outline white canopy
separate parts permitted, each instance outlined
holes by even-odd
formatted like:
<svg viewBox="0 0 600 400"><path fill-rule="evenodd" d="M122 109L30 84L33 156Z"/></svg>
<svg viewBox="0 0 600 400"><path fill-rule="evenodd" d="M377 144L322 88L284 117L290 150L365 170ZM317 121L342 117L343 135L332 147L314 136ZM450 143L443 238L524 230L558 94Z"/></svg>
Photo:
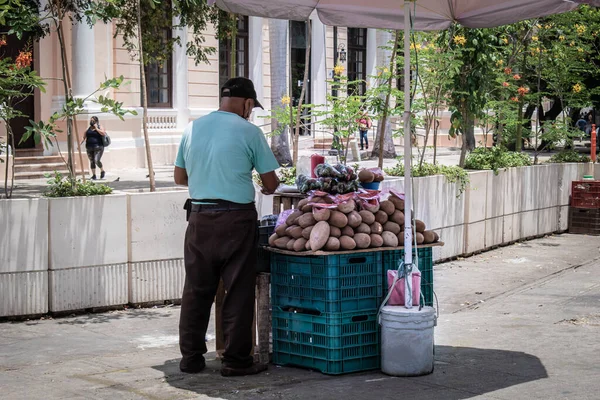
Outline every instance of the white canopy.
<svg viewBox="0 0 600 400"><path fill-rule="evenodd" d="M348 27L404 30L404 54L410 54L410 41L409 34L412 20L412 30L440 30L445 29L455 22L469 28L482 28L500 26L527 19L537 18L570 11L583 4L600 7L600 0L413 0L221 0L208 0L208 4L215 4L222 9L237 14L288 20L308 20L313 11L317 11L319 19L326 25ZM410 135L404 135L405 197L405 233L404 237L405 257L405 265L411 266L413 261L412 250L413 236L411 222L412 195L411 166L412 153ZM404 132L410 132L410 91L406 91L404 102ZM412 291L409 286L412 282L410 268L405 283L405 306L411 309L413 302L411 296ZM404 87L410 87L410 57L404 57Z"/></svg>
<svg viewBox="0 0 600 400"><path fill-rule="evenodd" d="M325 25L363 28L404 29L404 2L400 0L209 0L209 4L215 4L222 9L237 14L292 20L307 20L313 11L317 11L319 18ZM521 20L547 16L572 10L582 4L600 5L600 0L421 0L417 0L413 24L414 30L441 30L449 27L451 23L457 22L466 27L475 28L493 27L512 23ZM411 4L411 12L415 5Z"/></svg>

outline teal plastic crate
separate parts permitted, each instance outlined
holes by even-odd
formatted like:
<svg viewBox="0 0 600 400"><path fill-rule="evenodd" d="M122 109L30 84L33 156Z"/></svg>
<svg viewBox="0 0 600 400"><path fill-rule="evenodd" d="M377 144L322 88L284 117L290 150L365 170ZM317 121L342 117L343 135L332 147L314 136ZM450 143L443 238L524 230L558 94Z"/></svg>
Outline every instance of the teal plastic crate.
<svg viewBox="0 0 600 400"><path fill-rule="evenodd" d="M376 252L369 253L317 256L296 256L277 254L271 254L271 294L272 304L281 307L292 306L305 309L313 309L323 313L335 313L374 309L379 307L383 292L381 268L382 268L382 253Z"/></svg>
<svg viewBox="0 0 600 400"><path fill-rule="evenodd" d="M273 363L280 365L292 365L317 370L323 373L335 375L376 369L380 368L380 351L379 326L377 322L377 309L366 312L342 313L336 313L317 315L305 314L275 307L272 312L273 334Z"/></svg>
<svg viewBox="0 0 600 400"><path fill-rule="evenodd" d="M417 249L418 255L418 266L421 273L421 293L424 299L424 305L429 306L433 306L434 301L433 286L433 256L432 247ZM393 251L387 251L383 252L383 288L384 294L387 294L387 270L397 270L399 263L404 257L404 250L395 250Z"/></svg>

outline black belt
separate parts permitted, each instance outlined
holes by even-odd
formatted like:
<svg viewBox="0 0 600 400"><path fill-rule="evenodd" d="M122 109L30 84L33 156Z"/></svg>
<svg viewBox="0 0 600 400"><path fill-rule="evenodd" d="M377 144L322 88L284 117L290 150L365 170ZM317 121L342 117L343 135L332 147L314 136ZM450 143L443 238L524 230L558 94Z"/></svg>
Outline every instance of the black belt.
<svg viewBox="0 0 600 400"><path fill-rule="evenodd" d="M191 212L220 212L227 211L250 210L255 210L255 203L250 203L244 204L221 200L199 200L194 199L191 201L206 203L208 204L191 204Z"/></svg>

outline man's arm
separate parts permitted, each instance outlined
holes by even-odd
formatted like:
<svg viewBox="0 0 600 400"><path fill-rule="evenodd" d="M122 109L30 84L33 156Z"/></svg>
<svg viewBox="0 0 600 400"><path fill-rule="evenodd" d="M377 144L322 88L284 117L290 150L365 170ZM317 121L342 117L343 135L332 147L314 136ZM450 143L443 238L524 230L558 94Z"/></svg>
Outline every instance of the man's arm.
<svg viewBox="0 0 600 400"><path fill-rule="evenodd" d="M271 171L264 174L260 174L261 179L263 186L262 193L267 195L273 194L276 190L280 183L279 179L276 174L275 171Z"/></svg>
<svg viewBox="0 0 600 400"><path fill-rule="evenodd" d="M186 169L175 166L174 171L174 180L177 185L189 186L188 185L188 177Z"/></svg>

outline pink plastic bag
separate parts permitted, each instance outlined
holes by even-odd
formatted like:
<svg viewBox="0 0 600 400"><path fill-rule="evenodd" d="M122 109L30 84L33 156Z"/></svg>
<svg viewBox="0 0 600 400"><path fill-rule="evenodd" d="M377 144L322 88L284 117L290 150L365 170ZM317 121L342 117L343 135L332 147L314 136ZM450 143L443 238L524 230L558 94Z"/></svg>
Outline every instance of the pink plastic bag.
<svg viewBox="0 0 600 400"><path fill-rule="evenodd" d="M403 306L405 303L405 279L404 277L397 280L396 284L386 305L397 306ZM412 272L412 294L413 300L412 302L414 306L418 306L420 302L421 272ZM398 270L387 270L388 292L392 286L394 279L397 275Z"/></svg>

